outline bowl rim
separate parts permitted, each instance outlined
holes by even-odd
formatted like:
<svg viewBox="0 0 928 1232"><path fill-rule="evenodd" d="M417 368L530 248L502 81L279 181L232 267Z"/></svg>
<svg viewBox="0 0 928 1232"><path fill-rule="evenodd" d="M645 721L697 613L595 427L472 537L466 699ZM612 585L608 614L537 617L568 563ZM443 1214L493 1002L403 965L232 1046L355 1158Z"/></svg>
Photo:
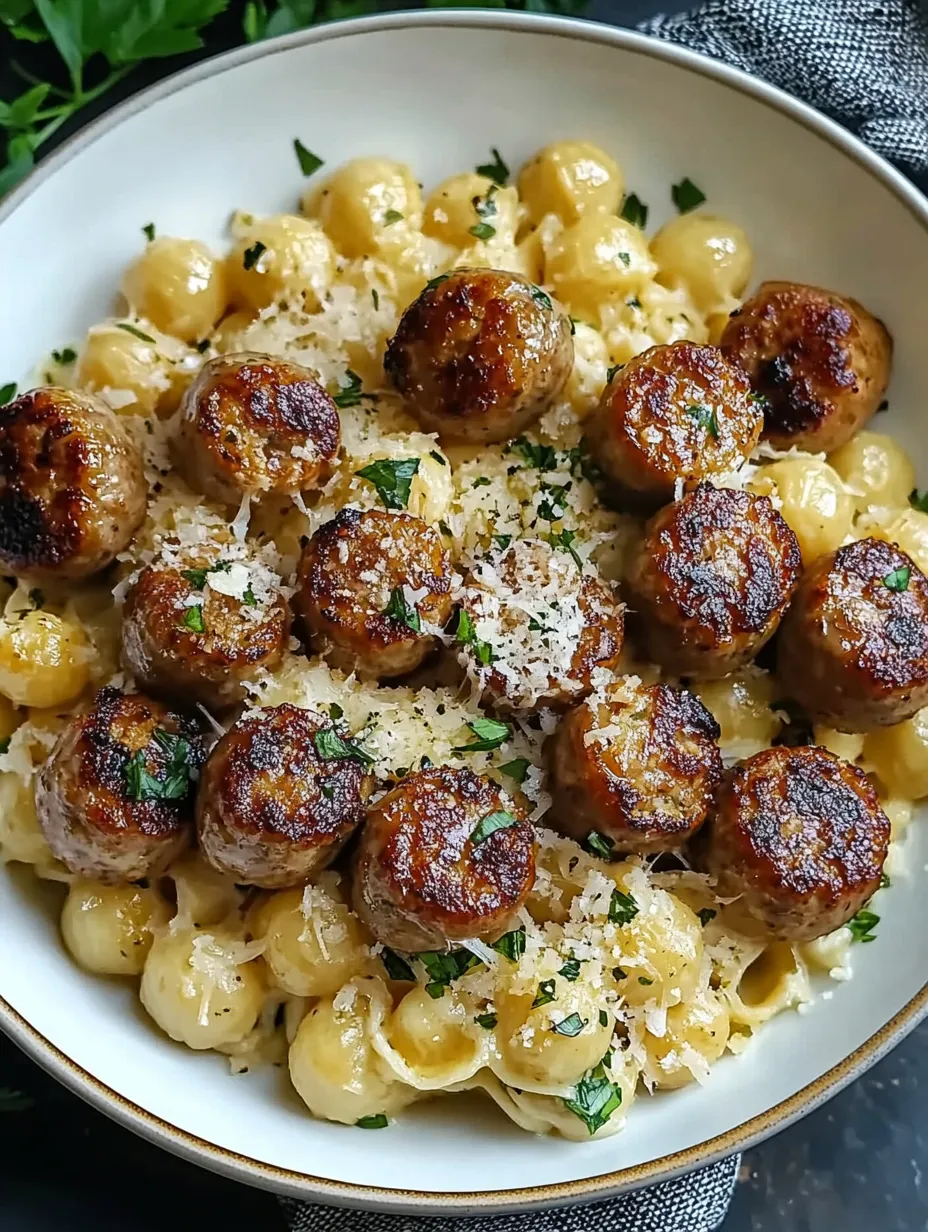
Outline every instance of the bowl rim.
<svg viewBox="0 0 928 1232"><path fill-rule="evenodd" d="M647 1185L672 1179L753 1146L816 1108L881 1059L928 1014L928 981L917 994L878 1031L842 1061L781 1103L698 1145L647 1162L579 1180L511 1189L464 1193L396 1189L339 1181L278 1167L213 1144L154 1115L124 1097L73 1061L0 996L0 1029L56 1079L115 1121L180 1157L233 1179L293 1198L395 1213L454 1216L537 1210L578 1201L603 1199ZM832 145L881 182L928 232L928 199L897 170L838 124L773 85L689 49L635 31L584 20L510 11L457 9L406 11L331 23L230 50L167 77L125 100L64 142L0 203L0 227L54 173L102 136L137 113L180 89L256 59L308 45L375 32L433 27L523 31L609 46L663 61L718 82L794 120Z"/></svg>

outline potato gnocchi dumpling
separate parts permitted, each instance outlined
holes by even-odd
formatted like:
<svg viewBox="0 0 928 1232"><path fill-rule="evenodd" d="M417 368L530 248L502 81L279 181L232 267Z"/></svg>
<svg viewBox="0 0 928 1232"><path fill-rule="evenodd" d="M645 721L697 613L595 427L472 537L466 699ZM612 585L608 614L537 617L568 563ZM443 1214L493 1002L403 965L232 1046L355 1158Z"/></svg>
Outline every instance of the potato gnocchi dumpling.
<svg viewBox="0 0 928 1232"><path fill-rule="evenodd" d="M116 975L140 975L156 934L167 926L170 916L169 906L155 889L149 886L126 884L110 885L79 878L70 884L61 917L62 937L70 953L83 968L94 973Z"/></svg>
<svg viewBox="0 0 928 1232"><path fill-rule="evenodd" d="M555 142L541 150L521 168L518 178L518 192L534 223L541 223L545 216L555 214L568 226L588 214L610 215L616 213L621 202L623 189L622 175L618 165L609 154L592 143L580 140Z"/></svg>
<svg viewBox="0 0 928 1232"><path fill-rule="evenodd" d="M121 289L131 309L151 322L158 330L190 343L206 338L224 313L229 299L224 266L205 245L195 240L165 236L153 238L133 264L123 274Z"/></svg>

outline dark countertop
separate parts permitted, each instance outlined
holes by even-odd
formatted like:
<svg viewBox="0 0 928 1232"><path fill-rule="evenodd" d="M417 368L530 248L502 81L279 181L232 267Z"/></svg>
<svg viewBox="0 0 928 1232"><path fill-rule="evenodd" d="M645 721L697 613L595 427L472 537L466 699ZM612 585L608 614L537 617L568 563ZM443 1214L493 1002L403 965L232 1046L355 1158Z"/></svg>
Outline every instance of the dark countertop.
<svg viewBox="0 0 928 1232"><path fill-rule="evenodd" d="M215 1176L177 1159L127 1132L58 1085L0 1035L0 1087L22 1091L32 1103L21 1111L0 1113L0 1232L164 1232L164 1228L204 1226L230 1232L247 1229L272 1232L286 1227L273 1196ZM874 1069L818 1111L747 1154L724 1232L920 1232L928 1231L928 1186L922 1181L928 1169L928 1027L926 1022ZM594 0L590 16L628 26L656 11L678 7L649 0ZM209 50L220 50L238 41L237 19L221 21ZM135 88L160 76L159 67L145 67L133 81ZM0 54L0 97L6 92L8 55Z"/></svg>

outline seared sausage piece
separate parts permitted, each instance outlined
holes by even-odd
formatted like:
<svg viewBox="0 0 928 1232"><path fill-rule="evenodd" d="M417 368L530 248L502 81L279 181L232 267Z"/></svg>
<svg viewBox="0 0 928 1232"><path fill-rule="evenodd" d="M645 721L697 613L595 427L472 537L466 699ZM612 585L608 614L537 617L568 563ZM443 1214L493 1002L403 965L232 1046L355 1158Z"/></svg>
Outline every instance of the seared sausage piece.
<svg viewBox="0 0 928 1232"><path fill-rule="evenodd" d="M627 363L606 386L600 404L587 421L586 432L595 460L613 486L618 501L632 506L655 508L673 499L677 479L689 486L698 480L739 470L758 442L764 415L743 371L727 361L718 348L681 341L650 348Z"/></svg>
<svg viewBox="0 0 928 1232"><path fill-rule="evenodd" d="M563 833L582 842L594 830L617 852L651 852L678 848L696 832L707 816L722 771L718 724L703 704L690 692L664 684L646 686L632 676L598 691L566 713L549 743L550 787L553 796L552 823Z"/></svg>
<svg viewBox="0 0 928 1232"><path fill-rule="evenodd" d="M219 711L243 701L246 695L245 683L261 668L274 669L288 647L291 611L280 591L280 579L258 559L235 544L227 558L219 546L171 550L143 570L126 596L122 629L122 659L128 671L153 694Z"/></svg>
<svg viewBox="0 0 928 1232"><path fill-rule="evenodd" d="M628 574L629 608L637 638L647 655L672 674L705 679L721 678L750 661L773 634L800 578L801 556L795 535L768 499L743 491L703 485L657 513L648 525Z"/></svg>
<svg viewBox="0 0 928 1232"><path fill-rule="evenodd" d="M901 722L928 704L928 581L908 555L896 546L877 539L862 539L818 560L806 573L783 622L778 643L777 674L786 692L802 705L811 718L843 731L860 732Z"/></svg>
<svg viewBox="0 0 928 1232"><path fill-rule="evenodd" d="M45 838L56 857L74 873L105 882L133 881L160 874L191 841L194 790L206 752L197 723L140 694L123 694L109 686L99 692L88 710L70 721L42 768L36 786L36 810Z"/></svg>
<svg viewBox="0 0 928 1232"><path fill-rule="evenodd" d="M716 891L721 898L740 897L740 904L774 936L792 941L808 941L831 932L850 920L878 889L889 842L890 826L867 774L821 747L780 747L762 751L728 772L720 789L715 813L695 842L701 865L718 879Z"/></svg>
<svg viewBox="0 0 928 1232"><path fill-rule="evenodd" d="M573 346L569 319L543 290L516 274L488 269L459 269L433 279L404 313L385 354L384 368L422 426L447 440L484 443L510 440L538 418L563 388L573 364Z"/></svg>
<svg viewBox="0 0 928 1232"><path fill-rule="evenodd" d="M140 454L116 416L104 403L89 395L55 387L34 389L0 408L0 572L28 579L82 579L102 569L126 546L145 516L147 491Z"/></svg>
<svg viewBox="0 0 928 1232"><path fill-rule="evenodd" d="M567 552L558 551L542 540L517 539L503 550L490 554L472 566L458 595L461 606L456 635L458 660L482 689L484 702L503 712L528 715L542 706L562 710L592 691L596 670L616 668L623 643L624 622L623 609L609 586L588 563L582 571Z"/></svg>
<svg viewBox="0 0 928 1232"><path fill-rule="evenodd" d="M200 846L212 866L241 882L271 888L299 885L328 865L336 856L362 818L371 783L367 758L333 723L315 712L285 704L248 713L215 745L204 770L197 799L197 827Z"/></svg>
<svg viewBox="0 0 928 1232"><path fill-rule="evenodd" d="M390 678L413 671L437 645L436 636L427 630L443 627L451 615L450 560L439 535L421 519L402 513L346 508L315 532L301 556L296 604L315 646L334 665L367 678Z"/></svg>
<svg viewBox="0 0 928 1232"><path fill-rule="evenodd" d="M719 344L727 358L746 372L755 390L766 398L764 438L776 447L829 453L848 441L870 418L879 405L889 381L893 342L884 325L853 299L797 282L763 282L756 294L733 313Z"/></svg>
<svg viewBox="0 0 928 1232"><path fill-rule="evenodd" d="M382 944L407 952L438 949L472 937L494 940L509 929L514 914L524 902L534 882L536 842L523 808L505 795L495 782L466 770L444 767L411 773L369 810L358 847L353 876L353 902L357 914Z"/></svg>
<svg viewBox="0 0 928 1232"><path fill-rule="evenodd" d="M337 407L309 370L287 360L246 351L209 360L184 394L180 410L181 424L176 447L177 464L194 490L236 506L247 493L293 494L320 486L331 476L340 441L340 422Z"/></svg>

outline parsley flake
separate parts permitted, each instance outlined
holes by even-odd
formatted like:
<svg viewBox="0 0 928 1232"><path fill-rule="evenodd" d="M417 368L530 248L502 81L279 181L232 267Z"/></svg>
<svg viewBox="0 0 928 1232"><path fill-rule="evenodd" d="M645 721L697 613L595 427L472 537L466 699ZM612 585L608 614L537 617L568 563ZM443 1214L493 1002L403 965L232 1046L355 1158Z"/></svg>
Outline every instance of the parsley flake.
<svg viewBox="0 0 928 1232"><path fill-rule="evenodd" d="M693 419L699 427L703 427L714 440L719 440L719 426L715 408L709 408L701 404L693 404L685 407L685 414Z"/></svg>
<svg viewBox="0 0 928 1232"><path fill-rule="evenodd" d="M621 207L620 216L634 225L643 228L647 225L649 207L641 201L636 194L632 193L625 196Z"/></svg>
<svg viewBox="0 0 928 1232"><path fill-rule="evenodd" d="M893 570L882 579L883 585L889 590L893 592L903 592L908 589L911 572L911 569L907 566L902 566Z"/></svg>
<svg viewBox="0 0 928 1232"><path fill-rule="evenodd" d="M691 211L706 201L706 196L687 176L680 183L672 186L671 195L673 202L679 213L683 214Z"/></svg>
<svg viewBox="0 0 928 1232"><path fill-rule="evenodd" d="M877 936L873 931L881 918L870 910L862 909L845 925L851 933L854 940L863 943L873 942Z"/></svg>
<svg viewBox="0 0 928 1232"><path fill-rule="evenodd" d="M477 956L463 948L449 952L429 951L421 952L416 955L430 978L425 990L434 999L441 998L453 980L460 978L468 971L480 965L481 961Z"/></svg>
<svg viewBox="0 0 928 1232"><path fill-rule="evenodd" d="M551 1029L553 1033L568 1037L575 1037L582 1031L587 1024L587 1021L582 1019L579 1013L575 1012L558 1022L551 1025Z"/></svg>
<svg viewBox="0 0 928 1232"><path fill-rule="evenodd" d="M388 1119L385 1114L381 1113L362 1117L355 1122L356 1127L367 1129L380 1129L388 1126Z"/></svg>
<svg viewBox="0 0 928 1232"><path fill-rule="evenodd" d="M606 1074L604 1064L601 1062L584 1076L576 1086L572 1098L563 1100L565 1107L585 1123L591 1136L609 1121L611 1115L622 1105L622 1091L618 1086L610 1081Z"/></svg>
<svg viewBox="0 0 928 1232"><path fill-rule="evenodd" d="M252 270L256 265L263 253L267 251L267 247L261 240L256 240L254 244L243 252L243 266L246 271Z"/></svg>
<svg viewBox="0 0 928 1232"><path fill-rule="evenodd" d="M913 489L909 496L909 504L915 509L928 514L928 489L921 495L917 489ZM3 394L0 390L0 402L3 402Z"/></svg>
<svg viewBox="0 0 928 1232"><path fill-rule="evenodd" d="M631 263L631 256L629 252L625 251L617 253L619 259L626 268L629 268Z"/></svg>
<svg viewBox="0 0 928 1232"><path fill-rule="evenodd" d="M220 560L215 564L207 567L186 569L181 571L181 577L190 582L194 590L201 590L205 587L208 575L212 573L227 572L231 571L231 561Z"/></svg>
<svg viewBox="0 0 928 1232"><path fill-rule="evenodd" d="M612 893L608 910L608 917L609 921L620 926L627 924L638 914L639 908L633 896L624 893L616 888Z"/></svg>
<svg viewBox="0 0 928 1232"><path fill-rule="evenodd" d="M3 756L7 754L9 750L11 742L11 736L8 736L0 740L0 756Z"/></svg>
<svg viewBox="0 0 928 1232"><path fill-rule="evenodd" d="M296 137L293 141L293 146L302 172L306 177L310 176L323 165L324 161L312 152Z"/></svg>
<svg viewBox="0 0 928 1232"><path fill-rule="evenodd" d="M423 293L430 291L436 288L445 281L449 279L450 275L446 273L438 275L427 282L423 290Z"/></svg>
<svg viewBox="0 0 928 1232"><path fill-rule="evenodd" d="M579 960L576 957L572 956L565 961L558 974L570 982L576 981L579 977L581 969Z"/></svg>
<svg viewBox="0 0 928 1232"><path fill-rule="evenodd" d="M361 746L358 742L351 738L342 737L333 726L314 733L313 740L317 755L324 761L343 759L355 760L365 765L372 765L376 759Z"/></svg>
<svg viewBox="0 0 928 1232"><path fill-rule="evenodd" d="M616 374L624 368L625 364L616 364L607 368L606 379L606 384L611 384Z"/></svg>
<svg viewBox="0 0 928 1232"><path fill-rule="evenodd" d="M555 1000L555 989L556 985L554 979L544 981L540 982L537 993L532 1003L531 1008L536 1008L549 1003Z"/></svg>
<svg viewBox="0 0 928 1232"><path fill-rule="evenodd" d="M390 226L404 219L404 215L402 213L392 208L386 210L383 216L383 222L385 226Z"/></svg>
<svg viewBox="0 0 928 1232"><path fill-rule="evenodd" d="M393 950L385 947L379 955L390 979L403 982L415 982L415 974L410 964Z"/></svg>
<svg viewBox="0 0 928 1232"><path fill-rule="evenodd" d="M532 299L541 306L549 310L553 310L553 303L550 297L539 287L533 286L531 292Z"/></svg>
<svg viewBox="0 0 928 1232"><path fill-rule="evenodd" d="M495 942L490 943L492 949L514 962L518 962L524 953L526 942L526 936L524 927L506 933Z"/></svg>
<svg viewBox="0 0 928 1232"><path fill-rule="evenodd" d="M478 165L475 170L477 174L493 180L495 184L501 187L506 185L510 172L509 168L496 148L491 147L491 153L494 160L490 163Z"/></svg>
<svg viewBox="0 0 928 1232"><path fill-rule="evenodd" d="M362 382L360 377L350 369L347 369L345 375L345 383L339 386L339 390L333 397L333 401L340 410L359 404L362 398Z"/></svg>
<svg viewBox="0 0 928 1232"><path fill-rule="evenodd" d="M531 763L527 758L515 758L505 763L499 767L500 771L521 785L524 781Z"/></svg>
<svg viewBox="0 0 928 1232"><path fill-rule="evenodd" d="M461 752L493 751L512 737L512 729L509 723L486 718L478 718L466 724L478 739L463 746L456 746L452 751Z"/></svg>
<svg viewBox="0 0 928 1232"><path fill-rule="evenodd" d="M495 534L492 537L497 546L501 551L505 551L511 543L513 536L510 534Z"/></svg>
<svg viewBox="0 0 928 1232"><path fill-rule="evenodd" d="M477 637L473 620L467 611L462 608L459 614L455 637L457 644L470 646L479 663L484 666L489 666L494 660L494 653L490 644L481 640Z"/></svg>
<svg viewBox="0 0 928 1232"><path fill-rule="evenodd" d="M431 450L429 456L440 465L444 467L448 465L447 460L437 450Z"/></svg>
<svg viewBox="0 0 928 1232"><path fill-rule="evenodd" d="M643 986L651 986L655 982L651 978L643 976L638 976L638 983Z"/></svg>
<svg viewBox="0 0 928 1232"><path fill-rule="evenodd" d="M469 229L469 234L482 241L487 241L495 236L496 232L495 228L487 223L481 222L473 225Z"/></svg>
<svg viewBox="0 0 928 1232"><path fill-rule="evenodd" d="M505 810L499 810L489 814L480 820L469 837L473 847L477 847L487 840L490 836L498 831L518 826L518 820Z"/></svg>
<svg viewBox="0 0 928 1232"><path fill-rule="evenodd" d="M191 761L192 746L185 738L158 728L153 732L152 740L168 758L163 770L163 778L151 773L148 768L145 749L139 750L128 759L123 769L125 793L127 799L138 802L178 800L184 798L198 777L198 769Z"/></svg>
<svg viewBox="0 0 928 1232"><path fill-rule="evenodd" d="M116 322L117 327L128 333L138 339L147 343L154 345L155 339L131 324L126 322Z"/></svg>
<svg viewBox="0 0 928 1232"><path fill-rule="evenodd" d="M547 537L549 544L556 549L564 550L568 552L579 569L582 569L582 560L573 545L573 543L577 536L576 532L568 529L562 529L558 534L550 533Z"/></svg>
<svg viewBox="0 0 928 1232"><path fill-rule="evenodd" d="M493 1013L486 1013L475 1017L476 1024L487 1030L491 1030L496 1027L498 1020L497 1015Z"/></svg>
<svg viewBox="0 0 928 1232"><path fill-rule="evenodd" d="M195 605L187 608L182 624L184 628L196 633L205 633L206 629L203 614L202 606Z"/></svg>
<svg viewBox="0 0 928 1232"><path fill-rule="evenodd" d="M591 831L582 842L582 847L590 854L606 860L611 860L615 859L614 848L614 840L596 831Z"/></svg>
<svg viewBox="0 0 928 1232"><path fill-rule="evenodd" d="M74 363L77 357L77 353L73 348L67 347L60 351L56 350L52 350L52 358L55 363L62 365L69 365Z"/></svg>
<svg viewBox="0 0 928 1232"><path fill-rule="evenodd" d="M148 242L152 242L155 238L156 230L154 223L150 222L145 224L141 228Z"/></svg>
<svg viewBox="0 0 928 1232"><path fill-rule="evenodd" d="M558 464L557 451L550 445L532 442L523 437L519 437L511 442L508 451L517 453L531 466L540 470L552 470L557 468Z"/></svg>
<svg viewBox="0 0 928 1232"><path fill-rule="evenodd" d="M416 604L410 605L406 601L404 592L402 587L397 587L391 590L389 602L383 613L388 618L407 627L415 633L421 633L421 620Z"/></svg>
<svg viewBox="0 0 928 1232"><path fill-rule="evenodd" d="M358 476L370 481L376 488L385 508L392 510L402 510L407 508L412 480L419 470L420 458L407 458L405 459L381 459L356 472Z"/></svg>
<svg viewBox="0 0 928 1232"><path fill-rule="evenodd" d="M0 405L4 405L10 402L15 398L17 391L17 383L10 382L0 386Z"/></svg>

